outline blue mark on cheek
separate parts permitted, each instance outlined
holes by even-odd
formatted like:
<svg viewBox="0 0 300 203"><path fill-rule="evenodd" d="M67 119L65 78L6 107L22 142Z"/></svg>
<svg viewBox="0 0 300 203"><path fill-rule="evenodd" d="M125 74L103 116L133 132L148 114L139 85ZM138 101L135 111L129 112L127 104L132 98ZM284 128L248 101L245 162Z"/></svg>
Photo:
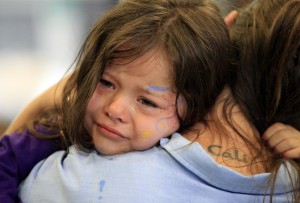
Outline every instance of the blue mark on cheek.
<svg viewBox="0 0 300 203"><path fill-rule="evenodd" d="M169 88L162 87L156 86L151 86L146 89L148 90L152 90L160 92L165 92L169 90Z"/></svg>

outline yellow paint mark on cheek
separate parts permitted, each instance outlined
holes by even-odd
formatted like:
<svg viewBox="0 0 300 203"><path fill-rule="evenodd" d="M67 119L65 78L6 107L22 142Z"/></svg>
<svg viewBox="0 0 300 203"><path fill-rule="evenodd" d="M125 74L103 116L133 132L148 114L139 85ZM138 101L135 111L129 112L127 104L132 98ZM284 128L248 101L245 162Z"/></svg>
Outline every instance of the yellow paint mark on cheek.
<svg viewBox="0 0 300 203"><path fill-rule="evenodd" d="M148 138L152 136L152 131L151 130L147 130L142 133L142 138Z"/></svg>

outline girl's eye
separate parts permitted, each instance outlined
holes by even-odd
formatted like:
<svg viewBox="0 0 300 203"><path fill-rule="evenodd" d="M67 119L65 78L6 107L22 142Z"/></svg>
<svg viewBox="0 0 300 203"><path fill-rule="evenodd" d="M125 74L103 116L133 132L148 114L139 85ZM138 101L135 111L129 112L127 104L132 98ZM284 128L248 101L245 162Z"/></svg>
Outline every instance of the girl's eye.
<svg viewBox="0 0 300 203"><path fill-rule="evenodd" d="M155 108L159 108L156 104L151 101L147 99L142 98L138 100L140 101L139 102L143 105L147 107Z"/></svg>
<svg viewBox="0 0 300 203"><path fill-rule="evenodd" d="M110 82L106 80L102 79L101 79L99 83L102 84L100 85L106 88L114 88L113 84Z"/></svg>

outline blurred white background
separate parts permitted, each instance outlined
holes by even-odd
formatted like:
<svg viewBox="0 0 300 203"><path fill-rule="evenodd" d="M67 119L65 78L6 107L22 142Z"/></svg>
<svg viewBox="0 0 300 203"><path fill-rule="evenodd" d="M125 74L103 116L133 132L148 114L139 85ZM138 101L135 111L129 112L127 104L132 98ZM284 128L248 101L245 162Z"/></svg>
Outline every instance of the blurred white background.
<svg viewBox="0 0 300 203"><path fill-rule="evenodd" d="M113 0L0 0L0 122L10 122L31 99L59 80L71 65L90 27L103 12L117 2Z"/></svg>

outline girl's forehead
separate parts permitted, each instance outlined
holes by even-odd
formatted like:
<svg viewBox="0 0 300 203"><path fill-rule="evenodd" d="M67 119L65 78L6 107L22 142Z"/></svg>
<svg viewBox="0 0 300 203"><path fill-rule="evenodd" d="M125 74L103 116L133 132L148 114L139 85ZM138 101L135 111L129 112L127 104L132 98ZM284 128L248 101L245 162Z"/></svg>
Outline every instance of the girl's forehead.
<svg viewBox="0 0 300 203"><path fill-rule="evenodd" d="M174 84L172 71L172 67L168 59L162 51L156 50L152 50L134 59L128 60L116 60L109 64L103 73L111 76L115 78L122 79L126 78L126 80L132 84L136 84L136 86L146 91L157 92L161 93L166 92L171 92L175 89Z"/></svg>
<svg viewBox="0 0 300 203"><path fill-rule="evenodd" d="M162 76L170 78L171 74L172 66L169 59L164 52L160 49L153 49L141 55L133 58L127 59L123 59L121 58L115 59L109 63L109 65L105 68L108 70L112 70L118 72L125 72L123 71L129 72L133 74L137 74L142 76L146 74L148 74L153 71L160 71Z"/></svg>

